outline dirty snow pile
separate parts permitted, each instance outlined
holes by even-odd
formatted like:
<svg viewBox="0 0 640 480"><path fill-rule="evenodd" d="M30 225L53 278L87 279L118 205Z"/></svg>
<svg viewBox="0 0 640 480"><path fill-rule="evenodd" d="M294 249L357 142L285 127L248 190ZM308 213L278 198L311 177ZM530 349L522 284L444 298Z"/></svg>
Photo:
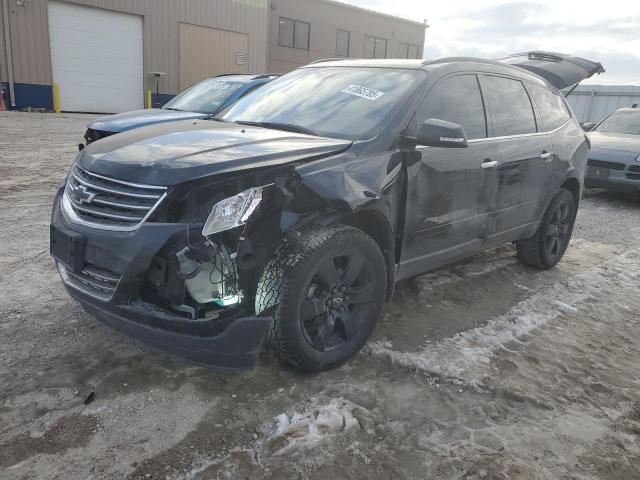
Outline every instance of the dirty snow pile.
<svg viewBox="0 0 640 480"><path fill-rule="evenodd" d="M301 408L301 413L294 410L291 414L283 413L273 418L273 422L264 425L262 431L263 435L246 447L237 447L228 453L201 461L182 478L189 480L199 478L199 474L211 467L225 462L234 454L242 453L252 461L258 464L264 459L273 456L281 455L294 448L303 448L312 446L337 434L345 433L361 427L353 412L358 406L343 398L335 398L328 401L321 398L315 398L311 404Z"/></svg>
<svg viewBox="0 0 640 480"><path fill-rule="evenodd" d="M581 302L591 298L607 298L607 292L619 285L635 281L640 271L640 255L636 252L627 252L604 263L567 278L553 286L542 289L516 305L507 313L489 320L486 325L457 334L453 337L436 342L428 342L420 351L414 352L395 351L389 341L370 344L373 354L384 356L399 364L417 369L446 378L462 380L469 385L482 385L484 379L490 372L489 365L496 351L509 348L511 342L520 342L522 337L541 327L561 315L571 315L577 312Z"/></svg>
<svg viewBox="0 0 640 480"><path fill-rule="evenodd" d="M324 435L344 432L360 426L353 414L354 405L343 399L333 399L328 404L317 407L302 413L295 412L290 416L283 413L274 418L275 422L275 429L270 436L272 438L278 436L288 438L288 446L296 444L303 444L308 445L320 441Z"/></svg>

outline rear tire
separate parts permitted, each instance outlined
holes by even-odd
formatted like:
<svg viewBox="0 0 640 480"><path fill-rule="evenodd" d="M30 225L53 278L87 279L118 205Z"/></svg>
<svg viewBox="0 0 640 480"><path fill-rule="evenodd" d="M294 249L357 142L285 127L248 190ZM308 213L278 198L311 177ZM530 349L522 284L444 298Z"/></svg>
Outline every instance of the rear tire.
<svg viewBox="0 0 640 480"><path fill-rule="evenodd" d="M550 269L560 261L567 249L573 230L577 209L575 198L572 193L565 189L561 189L551 202L535 235L529 239L516 242L516 246L518 258L525 264L541 269Z"/></svg>
<svg viewBox="0 0 640 480"><path fill-rule="evenodd" d="M311 230L291 239L280 248L266 267L258 286L256 297L256 313L273 310L274 321L267 338L280 358L303 371L316 372L334 368L350 360L365 344L376 324L384 303L386 288L386 266L382 252L373 239L360 230L345 225Z"/></svg>

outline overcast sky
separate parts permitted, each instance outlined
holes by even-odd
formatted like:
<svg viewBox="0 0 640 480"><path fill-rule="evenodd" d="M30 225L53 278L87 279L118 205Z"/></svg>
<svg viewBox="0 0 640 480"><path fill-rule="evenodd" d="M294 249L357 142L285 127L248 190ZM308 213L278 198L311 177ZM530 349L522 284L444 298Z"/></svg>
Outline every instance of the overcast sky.
<svg viewBox="0 0 640 480"><path fill-rule="evenodd" d="M495 58L522 51L540 49L571 54L602 62L607 72L584 83L611 84L631 84L640 85L640 0L533 0L527 1L505 0L341 0L347 3L419 21L426 19L431 28L427 29L425 58L462 55Z"/></svg>

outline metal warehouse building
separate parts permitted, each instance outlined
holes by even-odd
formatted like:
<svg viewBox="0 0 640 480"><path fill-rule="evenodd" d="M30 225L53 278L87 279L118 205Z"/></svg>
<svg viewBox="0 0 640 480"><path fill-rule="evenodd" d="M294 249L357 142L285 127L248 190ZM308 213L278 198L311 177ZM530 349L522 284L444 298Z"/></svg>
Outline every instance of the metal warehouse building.
<svg viewBox="0 0 640 480"><path fill-rule="evenodd" d="M399 58L422 58L426 25L328 0L67 0L0 0L0 88L5 89L8 106L19 109L28 107L53 109L56 84L62 110L82 112L117 112L143 108L147 91L153 91L153 103L163 103L183 89L204 78L223 73L282 73L315 60L328 57Z"/></svg>

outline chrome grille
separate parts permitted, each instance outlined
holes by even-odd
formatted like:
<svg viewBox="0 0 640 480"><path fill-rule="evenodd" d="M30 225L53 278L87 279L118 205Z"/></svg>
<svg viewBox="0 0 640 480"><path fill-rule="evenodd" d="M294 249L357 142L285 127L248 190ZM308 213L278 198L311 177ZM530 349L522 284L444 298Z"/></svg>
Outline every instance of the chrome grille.
<svg viewBox="0 0 640 480"><path fill-rule="evenodd" d="M613 170L625 170L625 164L617 162L605 161L589 159L588 162L588 166L599 168L603 168Z"/></svg>
<svg viewBox="0 0 640 480"><path fill-rule="evenodd" d="M121 278L120 275L87 263L80 273L74 273L61 264L58 264L59 271L64 281L70 286L102 301L110 301L113 296Z"/></svg>
<svg viewBox="0 0 640 480"><path fill-rule="evenodd" d="M98 175L74 165L71 170L67 183L63 203L64 209L72 221L91 227L115 230L133 230L137 228L150 216L166 195L166 187L135 184Z"/></svg>

